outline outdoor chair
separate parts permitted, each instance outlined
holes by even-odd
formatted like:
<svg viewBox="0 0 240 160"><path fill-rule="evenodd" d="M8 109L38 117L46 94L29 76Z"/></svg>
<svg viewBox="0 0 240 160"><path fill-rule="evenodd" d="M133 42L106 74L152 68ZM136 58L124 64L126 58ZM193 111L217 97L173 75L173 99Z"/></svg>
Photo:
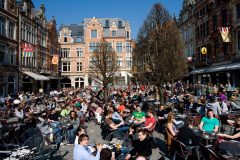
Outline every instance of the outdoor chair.
<svg viewBox="0 0 240 160"><path fill-rule="evenodd" d="M187 147L186 145L179 141L175 139L172 140L172 145L174 150L173 159L174 160L178 159L177 156L182 158L186 160L190 158L189 157L193 155L192 152L192 151L195 147L196 146L191 147Z"/></svg>
<svg viewBox="0 0 240 160"><path fill-rule="evenodd" d="M212 151L209 146L206 146L200 143L199 146L200 144L200 148L201 154L203 159L210 160L219 160L220 158L217 154Z"/></svg>
<svg viewBox="0 0 240 160"><path fill-rule="evenodd" d="M101 135L103 140L111 141L113 137L114 138L121 139L124 137L124 133L120 132L121 131L111 129L107 124L103 123L101 125L102 132L101 130Z"/></svg>
<svg viewBox="0 0 240 160"><path fill-rule="evenodd" d="M41 145L41 148L40 146L38 152L34 152L36 153L32 156L35 157L32 159L37 160L45 160L46 158L52 160L60 160L64 158L68 153L68 151L61 152L59 149L60 149L60 143L56 144L54 144L46 146Z"/></svg>

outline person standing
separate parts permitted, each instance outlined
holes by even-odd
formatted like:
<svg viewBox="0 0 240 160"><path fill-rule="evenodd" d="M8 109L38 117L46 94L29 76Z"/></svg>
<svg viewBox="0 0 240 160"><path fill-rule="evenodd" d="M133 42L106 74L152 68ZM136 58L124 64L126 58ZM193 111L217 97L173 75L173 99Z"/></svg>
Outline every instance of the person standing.
<svg viewBox="0 0 240 160"><path fill-rule="evenodd" d="M229 80L225 87L227 92L227 95L228 99L231 97L232 93L232 89L231 82Z"/></svg>

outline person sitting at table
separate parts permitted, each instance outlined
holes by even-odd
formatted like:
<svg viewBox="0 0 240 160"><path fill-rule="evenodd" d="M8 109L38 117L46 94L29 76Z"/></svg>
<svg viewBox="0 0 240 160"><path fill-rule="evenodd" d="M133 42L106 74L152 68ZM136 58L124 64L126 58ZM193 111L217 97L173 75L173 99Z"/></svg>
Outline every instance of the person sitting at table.
<svg viewBox="0 0 240 160"><path fill-rule="evenodd" d="M173 114L174 113L170 112L167 117L167 122L166 127L169 132L173 138L174 137L177 135L178 131L176 127L173 122L174 122L174 118L175 119Z"/></svg>
<svg viewBox="0 0 240 160"><path fill-rule="evenodd" d="M18 118L20 122L24 122L24 117L23 104L19 104L19 105L16 109L15 107L15 112L14 112L16 117Z"/></svg>
<svg viewBox="0 0 240 160"><path fill-rule="evenodd" d="M113 112L112 111L108 111L107 117L106 115L104 122L111 128L109 129L117 130L123 132L128 131L129 127L124 127L123 124L124 126L124 121L122 121L118 124L115 124L112 120L112 116Z"/></svg>
<svg viewBox="0 0 240 160"><path fill-rule="evenodd" d="M192 129L193 127L193 120L187 119L185 122L184 126L179 129L177 136L177 140L178 140L187 146L197 146L199 142L198 141Z"/></svg>
<svg viewBox="0 0 240 160"><path fill-rule="evenodd" d="M73 155L73 160L99 160L100 158L100 153L102 149L102 145L100 144L96 146L97 148L97 152L96 156L91 155L91 149L88 147L89 137L87 134L83 134L79 136L79 144L74 146Z"/></svg>
<svg viewBox="0 0 240 160"><path fill-rule="evenodd" d="M204 116L201 120L199 127L199 128L201 131L212 132L218 132L219 126L219 121L218 119L214 117L214 114L212 109L208 109L207 112L207 116Z"/></svg>
<svg viewBox="0 0 240 160"><path fill-rule="evenodd" d="M152 133L155 127L157 122L153 114L154 112L154 110L152 109L148 109L146 119L146 121L143 128L147 129L149 132L150 133Z"/></svg>
<svg viewBox="0 0 240 160"><path fill-rule="evenodd" d="M86 134L86 133L85 129L81 126L80 126L77 128L75 140L74 144L77 145L79 140L80 135L85 134Z"/></svg>
<svg viewBox="0 0 240 160"><path fill-rule="evenodd" d="M224 138L232 139L240 142L240 115L238 115L237 117L236 115L235 122L235 129L233 133L233 135L229 135L220 133L217 135Z"/></svg>
<svg viewBox="0 0 240 160"><path fill-rule="evenodd" d="M132 116L131 120L133 121L134 125L139 126L141 125L146 121L145 116L145 112L141 111L141 109L139 105L136 106L136 112L135 110L132 114Z"/></svg>
<svg viewBox="0 0 240 160"><path fill-rule="evenodd" d="M120 114L119 114L115 108L116 107L110 106L108 110L108 111L112 111L113 112L112 117L112 121L117 124L121 123L123 120L123 119Z"/></svg>
<svg viewBox="0 0 240 160"><path fill-rule="evenodd" d="M61 143L61 131L62 131L60 127L60 121L59 123L60 116L57 112L56 114L55 108L52 108L50 111L49 116L48 114L48 119L47 119L50 124L50 125L53 129L53 132L56 137L57 137L57 141L55 142L60 143Z"/></svg>
<svg viewBox="0 0 240 160"><path fill-rule="evenodd" d="M142 156L147 158L147 157L151 156L152 152L151 143L147 135L148 131L145 129L140 128L137 132L138 132L138 139L133 141L132 144L133 142L133 147L129 152L125 158L127 160L131 158L132 157ZM133 130L130 130L129 135L132 135L133 134Z"/></svg>
<svg viewBox="0 0 240 160"><path fill-rule="evenodd" d="M77 129L79 127L80 123L80 119L78 117L76 112L75 111L71 111L69 115L70 115L70 122L69 122L70 124L67 130L68 143L69 142L71 144L75 143L74 142Z"/></svg>
<svg viewBox="0 0 240 160"><path fill-rule="evenodd" d="M165 120L164 116L166 112L163 105L158 105L157 116L157 132L163 132L164 126L165 122L166 124L166 118Z"/></svg>
<svg viewBox="0 0 240 160"><path fill-rule="evenodd" d="M24 120L26 124L29 124L34 121L35 117L33 113L34 113L32 108L29 106L28 105L25 109L25 111L24 115L25 119Z"/></svg>

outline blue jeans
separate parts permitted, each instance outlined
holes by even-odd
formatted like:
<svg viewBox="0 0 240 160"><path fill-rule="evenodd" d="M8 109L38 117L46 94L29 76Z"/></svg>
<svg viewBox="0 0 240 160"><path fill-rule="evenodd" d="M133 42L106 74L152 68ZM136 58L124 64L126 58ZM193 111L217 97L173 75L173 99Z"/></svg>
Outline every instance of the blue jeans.
<svg viewBox="0 0 240 160"><path fill-rule="evenodd" d="M53 127L53 133L56 137L56 143L59 144L62 142L62 138L61 134L62 130L60 128L60 123L58 122L54 122L49 125Z"/></svg>
<svg viewBox="0 0 240 160"><path fill-rule="evenodd" d="M121 127L117 129L117 131L124 132L128 131L129 127L125 126L126 127Z"/></svg>
<svg viewBox="0 0 240 160"><path fill-rule="evenodd" d="M76 136L76 131L78 130L74 128L72 129L67 130L67 135L69 143L73 144Z"/></svg>

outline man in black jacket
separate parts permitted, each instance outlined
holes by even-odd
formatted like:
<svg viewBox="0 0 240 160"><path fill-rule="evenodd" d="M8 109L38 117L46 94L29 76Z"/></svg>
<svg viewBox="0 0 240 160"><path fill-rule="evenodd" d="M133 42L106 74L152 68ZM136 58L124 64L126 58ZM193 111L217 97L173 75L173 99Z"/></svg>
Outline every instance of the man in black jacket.
<svg viewBox="0 0 240 160"><path fill-rule="evenodd" d="M186 120L185 125L179 129L178 135L177 136L177 140L178 140L187 146L198 146L198 142L199 143L197 139L195 134L194 133L192 129L193 125L191 124L194 123L190 120Z"/></svg>
<svg viewBox="0 0 240 160"><path fill-rule="evenodd" d="M138 132L138 139L134 141L133 142L133 148L127 155L125 159L127 160L131 158L132 157L142 156L147 158L147 157L151 156L152 152L151 143L148 137L147 136L147 130L145 129L139 129ZM128 134L131 134L131 130L130 128L130 133Z"/></svg>

